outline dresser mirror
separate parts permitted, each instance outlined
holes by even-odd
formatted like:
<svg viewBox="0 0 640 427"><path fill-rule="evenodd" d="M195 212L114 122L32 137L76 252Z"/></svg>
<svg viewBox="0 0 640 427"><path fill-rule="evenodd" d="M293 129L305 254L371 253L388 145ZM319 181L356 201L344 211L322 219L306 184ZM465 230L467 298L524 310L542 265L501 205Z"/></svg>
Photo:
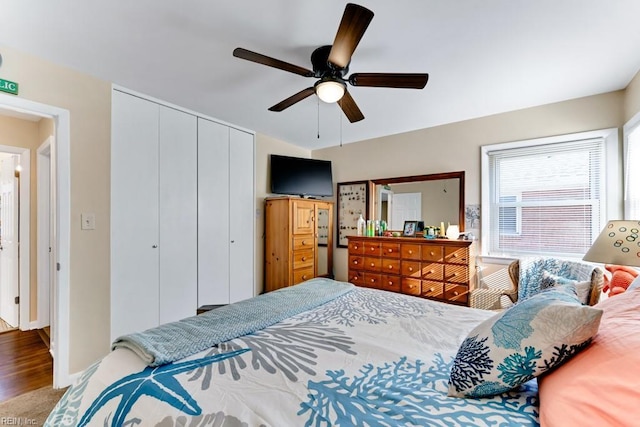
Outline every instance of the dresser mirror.
<svg viewBox="0 0 640 427"><path fill-rule="evenodd" d="M333 233L330 208L318 206L317 209L317 249L317 267L316 276L330 277L332 274L332 254L330 257L330 249L333 245L332 240Z"/></svg>
<svg viewBox="0 0 640 427"><path fill-rule="evenodd" d="M465 171L411 176L371 180L373 188L371 197L372 215L373 219L386 221L390 230L399 231L403 230L404 221L421 220L425 226L440 226L442 222L446 228L450 224L459 226L460 231L464 231L465 219L465 200L464 196L465 180Z"/></svg>

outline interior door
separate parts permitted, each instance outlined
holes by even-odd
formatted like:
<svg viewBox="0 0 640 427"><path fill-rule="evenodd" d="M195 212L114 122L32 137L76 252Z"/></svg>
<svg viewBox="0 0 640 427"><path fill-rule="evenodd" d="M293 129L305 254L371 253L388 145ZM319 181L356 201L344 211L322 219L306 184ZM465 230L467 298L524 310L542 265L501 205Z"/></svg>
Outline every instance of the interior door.
<svg viewBox="0 0 640 427"><path fill-rule="evenodd" d="M391 229L396 230L402 230L404 225L404 221L421 220L422 216L421 207L422 209L421 193L395 193L393 197L392 212L392 220Z"/></svg>
<svg viewBox="0 0 640 427"><path fill-rule="evenodd" d="M161 324L178 320L195 315L197 308L197 122L196 116L164 106L160 106L159 157L159 266L160 270L159 293L159 320Z"/></svg>
<svg viewBox="0 0 640 427"><path fill-rule="evenodd" d="M230 184L229 190L231 196L229 203L230 221L229 219L230 239L230 303L253 297L255 293L254 262L255 250L254 246L255 222L255 199L254 190L255 186L254 171L254 135L232 128L230 132L229 146Z"/></svg>
<svg viewBox="0 0 640 427"><path fill-rule="evenodd" d="M206 119L198 118L198 255L198 306L209 305L221 305L229 303L230 273L229 242L230 238L229 221L229 127Z"/></svg>
<svg viewBox="0 0 640 427"><path fill-rule="evenodd" d="M111 341L122 335L158 326L159 320L159 254L158 217L159 193L158 189L159 157L158 143L159 133L159 105L118 91L113 91L111 162Z"/></svg>
<svg viewBox="0 0 640 427"><path fill-rule="evenodd" d="M4 154L0 160L0 317L13 327L17 327L19 323L19 305L15 302L19 294L18 271L18 235L17 230L18 204L15 199L18 192L18 181L15 177L16 156Z"/></svg>

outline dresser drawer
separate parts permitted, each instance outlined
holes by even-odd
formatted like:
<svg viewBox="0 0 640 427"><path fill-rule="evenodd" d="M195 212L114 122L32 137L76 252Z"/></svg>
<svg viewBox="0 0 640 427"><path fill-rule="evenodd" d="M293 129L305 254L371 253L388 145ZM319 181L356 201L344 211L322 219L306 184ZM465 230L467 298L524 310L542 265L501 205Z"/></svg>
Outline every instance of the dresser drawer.
<svg viewBox="0 0 640 427"><path fill-rule="evenodd" d="M381 285L381 274L365 273L364 276L363 286L371 288L379 289Z"/></svg>
<svg viewBox="0 0 640 427"><path fill-rule="evenodd" d="M469 248L458 248L452 247L454 248L445 248L445 262L450 263L464 264L468 264L469 260Z"/></svg>
<svg viewBox="0 0 640 427"><path fill-rule="evenodd" d="M400 258L400 244L394 243L382 243L381 247L382 251L381 253L383 257L392 258Z"/></svg>
<svg viewBox="0 0 640 427"><path fill-rule="evenodd" d="M357 286L364 286L364 275L362 272L358 271L350 271L349 274L349 282Z"/></svg>
<svg viewBox="0 0 640 427"><path fill-rule="evenodd" d="M421 280L417 279L407 278L403 277L401 283L401 292L404 294L413 295L417 296L421 295Z"/></svg>
<svg viewBox="0 0 640 427"><path fill-rule="evenodd" d="M444 299L450 301L468 305L469 295L469 290L468 286L463 285L451 284L446 284L445 287Z"/></svg>
<svg viewBox="0 0 640 427"><path fill-rule="evenodd" d="M293 251L297 250L311 248L313 251L314 245L314 239L313 235L306 235L302 236L299 236L293 237Z"/></svg>
<svg viewBox="0 0 640 427"><path fill-rule="evenodd" d="M434 245L428 244L430 245L423 245L422 250L422 260L426 261L441 262L444 260L444 248L439 245Z"/></svg>
<svg viewBox="0 0 640 427"><path fill-rule="evenodd" d="M444 269L444 280L447 282L452 282L459 283L468 284L469 280L469 269L467 265L445 264Z"/></svg>
<svg viewBox="0 0 640 427"><path fill-rule="evenodd" d="M364 254L364 244L363 242L358 240L359 241L349 241L349 244L348 251L350 255L352 254L357 255Z"/></svg>
<svg viewBox="0 0 640 427"><path fill-rule="evenodd" d="M422 282L422 296L430 298L437 298L442 299L443 293L443 284L440 282L426 281L426 280Z"/></svg>
<svg viewBox="0 0 640 427"><path fill-rule="evenodd" d="M298 269L306 267L313 267L314 263L314 252L312 248L308 249L305 249L293 251L293 268Z"/></svg>
<svg viewBox="0 0 640 427"><path fill-rule="evenodd" d="M298 269L293 270L293 284L296 284L309 280L314 277L314 270L313 266L310 267Z"/></svg>
<svg viewBox="0 0 640 427"><path fill-rule="evenodd" d="M383 273L396 274L400 274L400 266L401 264L399 259L391 259L381 258L381 272Z"/></svg>
<svg viewBox="0 0 640 427"><path fill-rule="evenodd" d="M362 256L350 255L349 258L349 268L354 269L363 269L364 267L364 257Z"/></svg>
<svg viewBox="0 0 640 427"><path fill-rule="evenodd" d="M390 275L384 275L384 273L381 277L380 289L395 292L400 292L401 288L401 280L400 276Z"/></svg>
<svg viewBox="0 0 640 427"><path fill-rule="evenodd" d="M420 260L420 244L407 244L403 243L401 246L401 256L403 259Z"/></svg>
<svg viewBox="0 0 640 427"><path fill-rule="evenodd" d="M364 263L363 268L368 271L376 272L380 272L381 270L382 262L381 258L377 257L371 257L368 256L364 257Z"/></svg>
<svg viewBox="0 0 640 427"><path fill-rule="evenodd" d="M422 262L422 278L426 280L438 281L442 281L444 276L444 265L439 263L434 263Z"/></svg>
<svg viewBox="0 0 640 427"><path fill-rule="evenodd" d="M381 243L377 242L366 241L364 245L364 251L365 255L372 256L380 256L381 252Z"/></svg>
<svg viewBox="0 0 640 427"><path fill-rule="evenodd" d="M418 279L422 277L421 268L421 263L418 261L412 261L402 260L401 265L401 274L404 276L413 277Z"/></svg>

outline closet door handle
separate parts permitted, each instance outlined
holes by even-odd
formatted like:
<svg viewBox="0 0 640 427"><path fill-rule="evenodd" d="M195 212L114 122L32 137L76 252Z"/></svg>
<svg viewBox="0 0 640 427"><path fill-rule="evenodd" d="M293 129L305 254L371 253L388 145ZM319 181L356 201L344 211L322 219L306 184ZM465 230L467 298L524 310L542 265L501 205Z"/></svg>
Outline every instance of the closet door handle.
<svg viewBox="0 0 640 427"><path fill-rule="evenodd" d="M155 248L154 249L159 247L157 246L159 245L155 244L151 246L153 247L151 248Z"/></svg>

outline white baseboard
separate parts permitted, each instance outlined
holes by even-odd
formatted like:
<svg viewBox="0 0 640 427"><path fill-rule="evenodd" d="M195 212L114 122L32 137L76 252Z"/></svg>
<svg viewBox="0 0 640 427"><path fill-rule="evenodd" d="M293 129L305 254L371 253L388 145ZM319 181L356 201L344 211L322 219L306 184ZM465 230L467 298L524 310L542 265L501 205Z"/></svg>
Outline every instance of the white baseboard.
<svg viewBox="0 0 640 427"><path fill-rule="evenodd" d="M75 384L81 376L83 373L83 371L75 373L69 375L63 380L61 384L55 384L57 385L53 388L62 388L70 386Z"/></svg>
<svg viewBox="0 0 640 427"><path fill-rule="evenodd" d="M35 321L31 321L29 324L29 329L27 330L41 329L37 320Z"/></svg>

